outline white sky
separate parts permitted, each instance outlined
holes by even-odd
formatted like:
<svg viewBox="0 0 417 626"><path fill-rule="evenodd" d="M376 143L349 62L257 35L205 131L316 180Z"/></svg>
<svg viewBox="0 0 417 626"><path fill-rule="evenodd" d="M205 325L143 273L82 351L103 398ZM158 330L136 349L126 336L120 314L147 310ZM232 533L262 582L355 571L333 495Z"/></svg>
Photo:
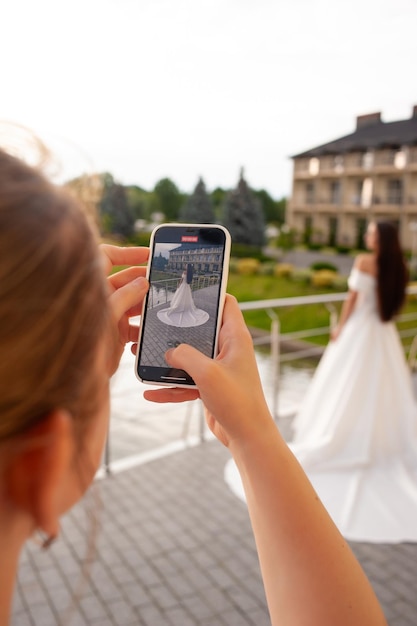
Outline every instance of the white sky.
<svg viewBox="0 0 417 626"><path fill-rule="evenodd" d="M171 0L5 0L0 9L0 118L28 126L50 145L61 159L65 176L74 176L84 171L110 171L119 182L152 188L159 179L168 176L185 192L191 192L201 174L209 190L217 186L234 187L242 165L249 184L255 188L266 188L275 198L290 193L292 166L288 156L354 131L356 115L380 111L385 122L408 118L417 99L416 63L417 59L417 0Z"/></svg>

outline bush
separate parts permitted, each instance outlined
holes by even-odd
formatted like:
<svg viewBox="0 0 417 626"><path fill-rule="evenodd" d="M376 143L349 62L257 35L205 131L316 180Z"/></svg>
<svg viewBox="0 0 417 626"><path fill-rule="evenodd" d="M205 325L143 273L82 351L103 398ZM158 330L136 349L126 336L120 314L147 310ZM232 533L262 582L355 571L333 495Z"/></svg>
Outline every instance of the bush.
<svg viewBox="0 0 417 626"><path fill-rule="evenodd" d="M327 270L335 272L337 272L337 267L332 264L332 263L324 261L318 261L310 265L310 269L314 271L323 270Z"/></svg>
<svg viewBox="0 0 417 626"><path fill-rule="evenodd" d="M280 277L287 277L287 278L291 277L294 270L293 266L290 264L284 263L280 263L275 265L274 271L274 275Z"/></svg>
<svg viewBox="0 0 417 626"><path fill-rule="evenodd" d="M266 259L262 253L262 249L258 247L245 244L236 243L232 242L231 251L231 256L244 259L251 258L257 259L260 261Z"/></svg>
<svg viewBox="0 0 417 626"><path fill-rule="evenodd" d="M294 282L296 282L304 284L310 284L313 272L309 269L295 269L292 274L291 277Z"/></svg>
<svg viewBox="0 0 417 626"><path fill-rule="evenodd" d="M350 250L351 249L347 246L339 245L335 247L339 255L340 254L345 255L349 254Z"/></svg>
<svg viewBox="0 0 417 626"><path fill-rule="evenodd" d="M337 274L333 271L324 269L313 272L311 280L312 285L316 287L333 287Z"/></svg>
<svg viewBox="0 0 417 626"><path fill-rule="evenodd" d="M128 240L129 244L131 244L137 246L143 246L147 247L149 246L150 238L150 233L148 232L139 232L132 235L130 236Z"/></svg>
<svg viewBox="0 0 417 626"><path fill-rule="evenodd" d="M266 262L259 265L258 272L259 275L270 276L274 275L275 266L275 262Z"/></svg>
<svg viewBox="0 0 417 626"><path fill-rule="evenodd" d="M323 248L322 244L310 242L310 243L307 244L308 249L312 251L318 251L322 249Z"/></svg>
<svg viewBox="0 0 417 626"><path fill-rule="evenodd" d="M231 257L229 263L229 272L232 273L237 273L238 271L238 259L234 257Z"/></svg>
<svg viewBox="0 0 417 626"><path fill-rule="evenodd" d="M336 275L332 287L338 291L346 291L348 287L347 278L343 276L339 275Z"/></svg>
<svg viewBox="0 0 417 626"><path fill-rule="evenodd" d="M243 258L237 260L236 265L236 269L238 274L245 275L253 275L257 273L260 263L259 259L251 258Z"/></svg>

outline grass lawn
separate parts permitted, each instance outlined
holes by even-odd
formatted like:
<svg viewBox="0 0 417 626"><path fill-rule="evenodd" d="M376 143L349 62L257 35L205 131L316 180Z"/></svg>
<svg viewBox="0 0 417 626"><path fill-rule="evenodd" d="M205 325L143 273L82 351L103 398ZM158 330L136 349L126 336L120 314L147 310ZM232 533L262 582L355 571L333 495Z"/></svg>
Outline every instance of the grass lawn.
<svg viewBox="0 0 417 626"><path fill-rule="evenodd" d="M237 298L239 302L300 296L315 294L332 293L341 293L332 289L316 288L310 285L303 284L284 277L256 275L251 276L239 275L231 273L229 277L227 290ZM325 327L329 325L329 312L325 304L288 307L275 310L279 317L282 334L312 328ZM270 330L271 320L265 310L243 312L248 326L266 330ZM402 313L417 313L417 299L407 301ZM417 335L417 320L406 322L400 322L399 329L416 328ZM322 335L311 339L312 342L324 345L328 342L328 335ZM334 303L335 308L340 311L342 303ZM408 338L404 342L408 345L412 340Z"/></svg>

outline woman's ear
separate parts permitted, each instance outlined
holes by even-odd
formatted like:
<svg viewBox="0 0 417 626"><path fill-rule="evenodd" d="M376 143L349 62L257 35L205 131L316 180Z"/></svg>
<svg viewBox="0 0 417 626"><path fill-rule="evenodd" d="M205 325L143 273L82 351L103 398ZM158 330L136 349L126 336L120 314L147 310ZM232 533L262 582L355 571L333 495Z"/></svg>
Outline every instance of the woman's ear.
<svg viewBox="0 0 417 626"><path fill-rule="evenodd" d="M41 422L19 438L16 447L11 450L5 474L5 487L8 503L16 510L29 516L33 519L34 529L38 528L51 537L58 535L60 517L64 511L63 503L66 498L65 490L68 486L68 478L72 468L74 449L74 440L72 420L70 415L66 411L57 409L46 416Z"/></svg>

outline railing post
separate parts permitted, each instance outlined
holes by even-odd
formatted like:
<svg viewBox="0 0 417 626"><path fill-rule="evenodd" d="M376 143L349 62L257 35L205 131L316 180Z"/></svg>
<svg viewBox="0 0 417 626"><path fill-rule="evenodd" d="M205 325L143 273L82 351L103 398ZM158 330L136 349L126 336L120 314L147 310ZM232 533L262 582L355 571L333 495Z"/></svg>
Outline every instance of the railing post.
<svg viewBox="0 0 417 626"><path fill-rule="evenodd" d="M330 315L330 324L329 322L330 329L330 333L336 327L338 319L338 313L336 307L331 303L329 303L325 305Z"/></svg>
<svg viewBox="0 0 417 626"><path fill-rule="evenodd" d="M107 476L111 475L111 470L110 466L111 462L110 443L110 432L108 429L108 432L105 445L104 456L104 469Z"/></svg>
<svg viewBox="0 0 417 626"><path fill-rule="evenodd" d="M279 400L279 389L280 367L280 324L278 316L272 309L267 309L268 314L271 319L271 334L270 338L272 367L273 383L272 413L275 421L277 420L279 416L278 412Z"/></svg>

